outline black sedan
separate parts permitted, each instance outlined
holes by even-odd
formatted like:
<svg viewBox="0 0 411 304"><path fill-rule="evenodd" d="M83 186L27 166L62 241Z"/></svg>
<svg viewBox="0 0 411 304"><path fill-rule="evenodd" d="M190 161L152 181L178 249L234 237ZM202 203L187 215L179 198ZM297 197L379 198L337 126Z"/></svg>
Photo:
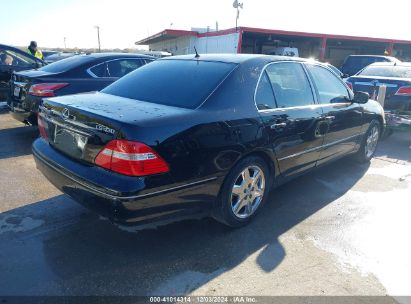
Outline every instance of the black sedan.
<svg viewBox="0 0 411 304"><path fill-rule="evenodd" d="M209 214L227 225L237 227L248 223L268 199L270 189L302 173L350 154L362 161L368 161L374 154L384 123L383 109L365 93L354 94L338 76L322 64L295 58L259 55L203 55L197 58L193 56L181 56L158 60L127 75L98 93L75 95L45 99L39 114L39 126L41 137L33 143L33 152L38 168L54 185L77 201L115 222L126 223L145 222L201 212Z"/></svg>
<svg viewBox="0 0 411 304"><path fill-rule="evenodd" d="M10 90L9 86L9 82L11 78L13 72L25 70L42 67L46 64L45 62L20 49L11 46L0 44L0 102L6 101Z"/></svg>
<svg viewBox="0 0 411 304"><path fill-rule="evenodd" d="M13 117L22 122L33 125L37 125L37 114L39 105L44 97L59 96L84 92L99 91L116 80L134 70L154 60L154 57L137 54L114 53L98 53L92 54L78 55L50 64L39 69L14 73L11 80L11 95L8 102Z"/></svg>
<svg viewBox="0 0 411 304"><path fill-rule="evenodd" d="M371 96L376 97L378 94L380 86L386 86L386 92L384 104L384 109L388 111L411 111L411 63L375 63L368 66L354 76L347 79L348 85L355 91L361 91L368 92Z"/></svg>

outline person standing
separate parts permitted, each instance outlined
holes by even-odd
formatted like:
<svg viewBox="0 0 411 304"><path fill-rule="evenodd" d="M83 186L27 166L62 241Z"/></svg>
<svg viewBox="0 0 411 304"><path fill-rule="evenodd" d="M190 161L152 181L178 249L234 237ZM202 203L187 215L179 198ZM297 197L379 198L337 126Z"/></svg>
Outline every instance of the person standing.
<svg viewBox="0 0 411 304"><path fill-rule="evenodd" d="M39 50L37 46L37 42L35 41L31 41L29 46L28 47L29 53L39 59L43 60L43 55L41 51L42 50Z"/></svg>

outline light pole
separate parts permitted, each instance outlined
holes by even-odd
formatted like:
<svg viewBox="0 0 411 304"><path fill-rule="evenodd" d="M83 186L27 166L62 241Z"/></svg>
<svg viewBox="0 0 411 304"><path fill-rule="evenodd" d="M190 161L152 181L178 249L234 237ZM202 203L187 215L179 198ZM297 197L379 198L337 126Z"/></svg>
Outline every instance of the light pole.
<svg viewBox="0 0 411 304"><path fill-rule="evenodd" d="M233 7L235 8L237 12L236 13L236 31L238 27L238 23L240 12L239 8L243 9L243 3L239 3L239 2L240 1L236 0L233 3Z"/></svg>
<svg viewBox="0 0 411 304"><path fill-rule="evenodd" d="M64 48L66 49L67 48L66 45L66 37L64 37Z"/></svg>
<svg viewBox="0 0 411 304"><path fill-rule="evenodd" d="M97 28L98 43L99 52L101 52L100 36L100 28L99 26L95 26L96 30Z"/></svg>

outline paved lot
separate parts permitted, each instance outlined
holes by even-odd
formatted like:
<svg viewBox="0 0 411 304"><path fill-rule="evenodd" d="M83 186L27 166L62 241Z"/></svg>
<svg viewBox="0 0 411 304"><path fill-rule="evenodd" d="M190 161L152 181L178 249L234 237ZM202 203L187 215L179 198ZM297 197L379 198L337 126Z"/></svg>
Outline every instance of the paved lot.
<svg viewBox="0 0 411 304"><path fill-rule="evenodd" d="M185 221L136 231L115 226L84 209L50 185L36 169L31 154L31 144L37 135L36 129L22 126L3 111L0 116L0 295L151 295L155 294L244 295L411 295L411 244L409 234L411 230L411 136L406 134L395 135L380 145L377 158L369 165L359 165L349 160L342 160L332 167L325 167L310 175L302 177L283 186L272 193L272 198L252 224L242 229L230 230L209 219Z"/></svg>

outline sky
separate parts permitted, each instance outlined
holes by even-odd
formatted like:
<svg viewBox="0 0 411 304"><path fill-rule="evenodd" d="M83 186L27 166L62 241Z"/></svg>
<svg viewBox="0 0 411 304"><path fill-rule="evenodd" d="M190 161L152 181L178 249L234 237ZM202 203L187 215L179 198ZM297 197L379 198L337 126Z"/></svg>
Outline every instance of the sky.
<svg viewBox="0 0 411 304"><path fill-rule="evenodd" d="M234 0L88 0L0 0L0 43L18 46L27 46L31 40L36 40L40 48L55 47L64 47L64 36L67 47L92 48L98 46L96 25L100 26L101 48L136 48L134 42L167 28L188 30L192 27L201 28L214 28L217 21L220 29L235 27L236 12L232 5ZM245 4L240 14L239 26L298 31L411 40L410 20L411 0L393 0L388 3L376 0L280 0L239 0Z"/></svg>

